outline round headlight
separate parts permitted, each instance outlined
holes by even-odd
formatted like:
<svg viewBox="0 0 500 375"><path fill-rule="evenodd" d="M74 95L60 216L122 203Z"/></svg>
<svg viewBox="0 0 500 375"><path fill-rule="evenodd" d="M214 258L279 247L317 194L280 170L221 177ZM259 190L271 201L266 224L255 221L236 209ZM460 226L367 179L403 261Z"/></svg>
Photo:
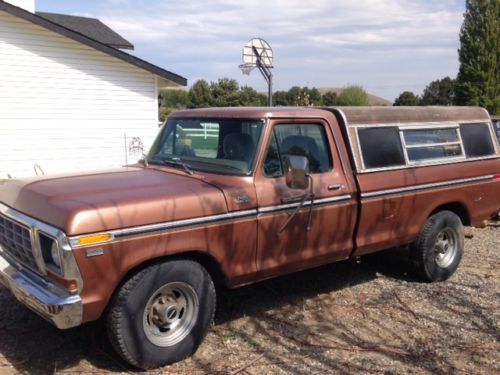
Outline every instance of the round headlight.
<svg viewBox="0 0 500 375"><path fill-rule="evenodd" d="M53 242L51 246L51 257L54 264L59 268L61 268L61 261L59 249L56 241L53 241Z"/></svg>

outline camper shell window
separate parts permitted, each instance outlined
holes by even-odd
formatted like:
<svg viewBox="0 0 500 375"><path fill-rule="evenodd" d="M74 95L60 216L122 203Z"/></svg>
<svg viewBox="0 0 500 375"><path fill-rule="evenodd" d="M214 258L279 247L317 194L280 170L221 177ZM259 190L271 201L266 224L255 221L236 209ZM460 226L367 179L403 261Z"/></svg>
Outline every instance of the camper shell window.
<svg viewBox="0 0 500 375"><path fill-rule="evenodd" d="M357 147L361 164L358 168L361 171L369 171L396 169L407 167L448 163L477 158L483 158L496 157L496 151L489 124L485 122L465 123L449 123L415 123L355 125L353 134L357 139Z"/></svg>
<svg viewBox="0 0 500 375"><path fill-rule="evenodd" d="M362 128L358 129L358 134L361 151L365 168L379 168L400 166L405 165L405 159L398 129L397 127L373 127L369 128Z"/></svg>
<svg viewBox="0 0 500 375"><path fill-rule="evenodd" d="M460 124L460 131L466 155L470 158L481 157L492 155L496 152L492 141L489 127L487 123L477 123L475 124Z"/></svg>
<svg viewBox="0 0 500 375"><path fill-rule="evenodd" d="M416 163L428 160L450 158L456 158L463 157L463 152L460 137L458 133L458 126L454 127L442 128L405 129L401 130L409 163Z"/></svg>

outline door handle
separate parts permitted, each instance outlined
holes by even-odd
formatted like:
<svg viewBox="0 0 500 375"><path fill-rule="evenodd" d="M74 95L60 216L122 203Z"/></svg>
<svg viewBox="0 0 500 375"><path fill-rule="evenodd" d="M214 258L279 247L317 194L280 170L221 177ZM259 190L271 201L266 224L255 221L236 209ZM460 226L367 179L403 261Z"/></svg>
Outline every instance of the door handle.
<svg viewBox="0 0 500 375"><path fill-rule="evenodd" d="M346 187L342 184L333 184L328 186L328 190L332 191L333 190L341 190L345 188Z"/></svg>

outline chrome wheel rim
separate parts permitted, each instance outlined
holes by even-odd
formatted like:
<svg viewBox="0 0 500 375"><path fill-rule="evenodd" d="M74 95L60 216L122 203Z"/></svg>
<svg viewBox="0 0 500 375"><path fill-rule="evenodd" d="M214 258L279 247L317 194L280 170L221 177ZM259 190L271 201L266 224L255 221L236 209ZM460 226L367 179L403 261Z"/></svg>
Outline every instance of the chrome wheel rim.
<svg viewBox="0 0 500 375"><path fill-rule="evenodd" d="M435 254L435 261L437 265L443 268L450 266L454 259L457 252L458 240L456 232L450 228L447 228L440 231L437 236L434 248Z"/></svg>
<svg viewBox="0 0 500 375"><path fill-rule="evenodd" d="M193 288L189 285L183 282L172 282L163 286L153 293L146 306L143 316L143 326L145 334L149 341L155 345L165 347L174 345L182 341L191 331L196 322L199 309L199 303L198 298Z"/></svg>

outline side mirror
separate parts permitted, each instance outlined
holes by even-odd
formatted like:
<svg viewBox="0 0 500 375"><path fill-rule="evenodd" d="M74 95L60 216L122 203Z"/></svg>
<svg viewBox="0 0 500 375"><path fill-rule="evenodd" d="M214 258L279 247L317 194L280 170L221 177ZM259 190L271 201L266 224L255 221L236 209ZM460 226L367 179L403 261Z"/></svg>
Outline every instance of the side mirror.
<svg viewBox="0 0 500 375"><path fill-rule="evenodd" d="M285 172L286 182L287 186L293 189L307 189L309 186L309 164L308 159L304 156L291 155L286 158L285 163Z"/></svg>

